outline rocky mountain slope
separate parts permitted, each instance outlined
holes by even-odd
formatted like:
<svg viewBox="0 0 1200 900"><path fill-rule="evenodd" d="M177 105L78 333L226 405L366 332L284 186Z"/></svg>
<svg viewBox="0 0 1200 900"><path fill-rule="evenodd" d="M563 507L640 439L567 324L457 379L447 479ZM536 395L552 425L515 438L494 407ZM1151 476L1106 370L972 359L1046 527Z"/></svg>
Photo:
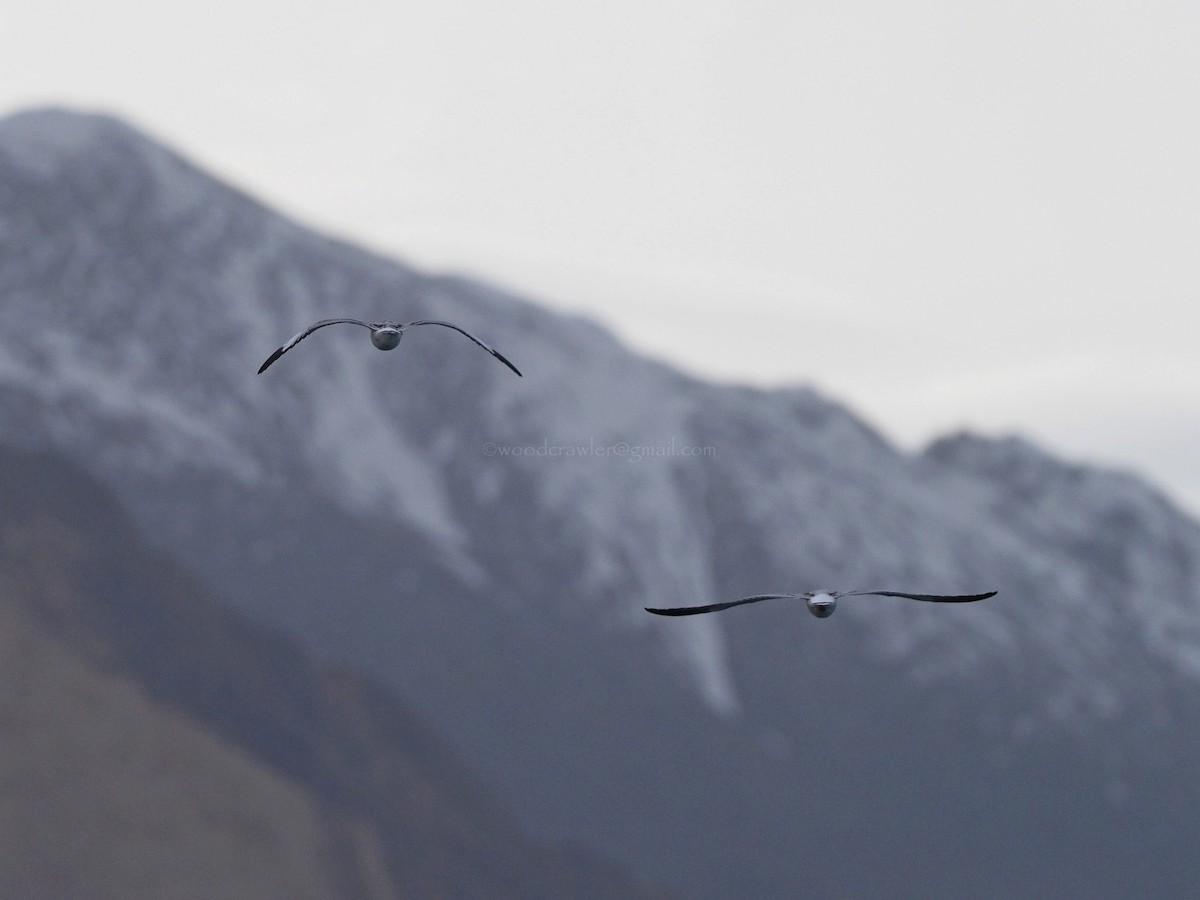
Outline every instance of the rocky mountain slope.
<svg viewBox="0 0 1200 900"><path fill-rule="evenodd" d="M424 721L398 704L384 690L347 671L320 668L291 645L211 603L188 575L144 546L118 505L73 465L0 450L0 858L0 894L9 897L159 898L207 896L279 898L516 897L650 897L619 871L576 849L553 849L533 842Z"/></svg>
<svg viewBox="0 0 1200 900"><path fill-rule="evenodd" d="M1192 696L1199 678L1200 527L1138 478L1059 461L1027 442L958 435L906 456L839 404L804 388L770 391L701 382L631 353L600 328L461 278L432 276L301 228L208 176L114 119L49 110L0 121L0 440L24 448L53 447L86 467L121 497L144 535L227 603L382 681L444 729L467 760L502 790L530 829L579 841L696 897L826 890L833 895L1026 896L1070 892L1123 897L1120 877L1170 893L1200 880L1185 848L1200 830L1187 805L1200 793ZM999 589L997 599L956 609L861 597L821 623L781 602L687 620L657 620L640 609L823 586L953 592ZM338 316L456 321L498 348L526 373L521 380L453 332L411 333L394 353L376 353L360 329L325 329L257 377L257 365L287 337L319 317Z"/></svg>

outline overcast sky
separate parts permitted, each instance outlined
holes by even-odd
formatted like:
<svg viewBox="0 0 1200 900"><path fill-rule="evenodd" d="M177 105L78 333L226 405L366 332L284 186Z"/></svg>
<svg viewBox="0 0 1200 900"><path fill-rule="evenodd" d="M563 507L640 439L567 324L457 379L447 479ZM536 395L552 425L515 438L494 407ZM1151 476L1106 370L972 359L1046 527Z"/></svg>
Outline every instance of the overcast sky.
<svg viewBox="0 0 1200 900"><path fill-rule="evenodd" d="M905 448L961 426L992 434L1016 431L1072 458L1134 468L1200 510L1200 3L1151 0L1073 2L612 0L603 3L250 0L214 2L4 0L0 114L48 102L119 113L226 179L313 224L426 267L462 270L604 321L635 347L706 377L763 384L808 383L846 402Z"/></svg>

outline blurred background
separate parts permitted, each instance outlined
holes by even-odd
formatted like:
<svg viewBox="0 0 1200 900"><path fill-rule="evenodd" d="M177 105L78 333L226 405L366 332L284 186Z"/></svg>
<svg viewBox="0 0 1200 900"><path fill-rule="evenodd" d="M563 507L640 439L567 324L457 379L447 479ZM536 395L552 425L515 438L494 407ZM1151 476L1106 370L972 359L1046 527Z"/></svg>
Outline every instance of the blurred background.
<svg viewBox="0 0 1200 900"><path fill-rule="evenodd" d="M468 272L601 321L637 349L708 378L755 384L815 383L848 402L909 449L955 427L1026 433L1075 456L1134 468L1165 485L1194 511L1200 508L1200 480L1191 450L1200 440L1196 245L1200 242L1200 119L1195 114L1200 17L1188 3L890 3L674 2L599 4L423 2L156 4L142 0L56 4L8 0L10 47L0 62L0 111L63 103L127 115L235 184L316 225L426 267Z"/></svg>
<svg viewBox="0 0 1200 900"><path fill-rule="evenodd" d="M610 3L593 5L438 3L45 4L8 0L0 68L0 897L603 897L1196 897L1200 832L1200 610L1198 287L1198 11L1185 4ZM821 588L999 594L962 607L851 597L825 622L784 601L680 620L642 610ZM326 316L448 320L482 337L522 369L521 379L449 329L415 329L394 353L377 354L360 328L326 328L257 376L272 349Z"/></svg>

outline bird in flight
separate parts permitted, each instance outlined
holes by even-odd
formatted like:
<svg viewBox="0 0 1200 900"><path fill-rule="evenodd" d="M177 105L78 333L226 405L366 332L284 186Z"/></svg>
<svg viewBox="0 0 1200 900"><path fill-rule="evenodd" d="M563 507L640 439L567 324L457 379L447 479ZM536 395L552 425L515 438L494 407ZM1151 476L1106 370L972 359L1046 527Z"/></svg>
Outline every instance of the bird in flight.
<svg viewBox="0 0 1200 900"><path fill-rule="evenodd" d="M356 325L368 328L371 332L371 340L375 347L381 350L392 350L398 345L404 332L409 328L420 325L440 325L457 331L491 354L520 377L521 373L511 362L498 352L465 330L448 322L432 320L423 320L406 323L399 323L390 321L370 323L351 318L333 318L319 321L294 336L267 358L258 371L260 375L286 352L315 331L326 326L343 323Z"/></svg>
<svg viewBox="0 0 1200 900"><path fill-rule="evenodd" d="M841 592L829 590L820 590L801 593L769 594L752 596L733 601L701 606L666 608L645 608L647 612L667 616L684 616L718 611L736 606L774 599L803 599L811 613L816 617L825 618L833 614L839 598L850 596L874 596L897 597L930 602L957 603L978 601L995 596L996 591L966 595L941 595L919 594L888 591L861 591Z"/></svg>

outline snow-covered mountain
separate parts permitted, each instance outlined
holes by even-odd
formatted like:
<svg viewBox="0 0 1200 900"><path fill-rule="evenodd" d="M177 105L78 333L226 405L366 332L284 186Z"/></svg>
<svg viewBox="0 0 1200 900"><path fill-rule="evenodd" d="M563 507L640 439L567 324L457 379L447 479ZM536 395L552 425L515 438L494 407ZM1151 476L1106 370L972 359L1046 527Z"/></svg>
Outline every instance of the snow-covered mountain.
<svg viewBox="0 0 1200 900"><path fill-rule="evenodd" d="M899 452L841 405L804 388L770 391L702 382L632 353L601 328L462 278L432 276L299 227L208 176L114 119L48 110L0 121L0 441L26 447L51 446L84 464L119 495L150 540L187 566L228 603L384 680L453 736L465 757L501 786L532 828L583 842L693 896L907 893L1025 897L1076 888L1095 896L1126 896L1114 872L1167 892L1200 885L1189 848L1200 836L1191 804L1200 799L1193 693L1200 684L1200 527L1136 477L1065 463L1018 439L946 438L916 457ZM958 608L859 597L822 622L783 602L691 619L657 619L641 609L821 587L959 592L998 589L995 599ZM362 329L326 328L258 377L255 369L276 346L315 319L343 315L377 319L445 318L478 334L523 369L522 380L449 329L416 330L388 355L372 350Z"/></svg>

